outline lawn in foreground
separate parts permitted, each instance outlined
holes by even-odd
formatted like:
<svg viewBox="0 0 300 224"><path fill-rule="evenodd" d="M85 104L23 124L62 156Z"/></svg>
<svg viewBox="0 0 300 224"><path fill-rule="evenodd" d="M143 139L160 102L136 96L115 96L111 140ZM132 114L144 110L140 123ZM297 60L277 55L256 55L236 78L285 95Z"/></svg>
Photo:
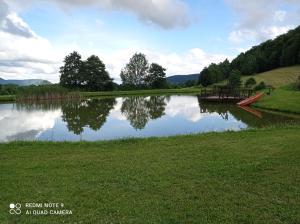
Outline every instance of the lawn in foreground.
<svg viewBox="0 0 300 224"><path fill-rule="evenodd" d="M278 129L256 130L163 138L139 139L90 143L20 143L0 144L0 223L142 223L273 223L300 223L300 137L300 127ZM64 202L65 207L73 210L73 216L28 216L24 215L14 216L8 214L8 205L12 202Z"/></svg>
<svg viewBox="0 0 300 224"><path fill-rule="evenodd" d="M253 105L256 107L272 110L291 113L299 113L300 115L300 91L292 90L291 88L285 87L281 87L283 88L276 89L272 92L270 96L266 95L260 100L256 103Z"/></svg>

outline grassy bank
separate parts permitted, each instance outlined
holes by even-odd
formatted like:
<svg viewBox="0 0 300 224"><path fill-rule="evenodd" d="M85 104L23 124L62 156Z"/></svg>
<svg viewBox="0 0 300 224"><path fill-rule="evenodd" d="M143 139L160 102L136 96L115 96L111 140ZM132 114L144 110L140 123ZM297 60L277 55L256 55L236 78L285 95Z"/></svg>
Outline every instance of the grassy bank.
<svg viewBox="0 0 300 224"><path fill-rule="evenodd" d="M200 88L195 88L191 87L191 88L170 89L159 89L145 90L141 90L121 91L117 91L97 92L82 92L82 95L86 97L92 97L111 96L118 96L137 95L158 95L165 94L163 95L174 94L196 94L200 92Z"/></svg>
<svg viewBox="0 0 300 224"><path fill-rule="evenodd" d="M7 95L1 96L0 94L0 102L4 102L15 101L15 96L13 95Z"/></svg>
<svg viewBox="0 0 300 224"><path fill-rule="evenodd" d="M0 180L0 223L142 223L275 223L300 223L300 217L300 178L300 138L300 127L289 128L220 133L162 138L85 143L43 143L37 142L0 144ZM72 209L73 216L32 216L23 214L19 216L8 215L8 205L12 202L44 202L63 202L66 209Z"/></svg>
<svg viewBox="0 0 300 224"><path fill-rule="evenodd" d="M159 95L180 94L196 94L200 92L200 88L194 87L190 87L192 88L169 89L161 89L145 90L141 90L121 91L116 91L96 92L81 92L80 95L84 97L108 97L113 96L117 97L133 95ZM15 96L11 95L9 95L4 96L0 96L0 102L15 101ZM25 98L27 97L26 93L25 95L24 93ZM20 95L20 99L21 97L23 95Z"/></svg>
<svg viewBox="0 0 300 224"><path fill-rule="evenodd" d="M259 101L252 106L254 106L259 108L278 111L291 113L295 113L300 114L300 91L296 91L289 88L278 88L280 89L275 89L275 90L270 96L266 95Z"/></svg>

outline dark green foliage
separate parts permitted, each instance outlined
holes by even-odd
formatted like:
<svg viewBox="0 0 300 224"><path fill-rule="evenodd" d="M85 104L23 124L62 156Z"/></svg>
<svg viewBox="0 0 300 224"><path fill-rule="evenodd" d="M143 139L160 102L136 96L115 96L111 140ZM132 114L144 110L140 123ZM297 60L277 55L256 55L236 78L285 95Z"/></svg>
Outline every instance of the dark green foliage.
<svg viewBox="0 0 300 224"><path fill-rule="evenodd" d="M0 95L15 95L17 93L18 87L17 85L7 84L9 85L0 85Z"/></svg>
<svg viewBox="0 0 300 224"><path fill-rule="evenodd" d="M255 88L255 90L261 90L266 88L266 86L265 81L264 83L263 81L259 83Z"/></svg>
<svg viewBox="0 0 300 224"><path fill-rule="evenodd" d="M160 65L156 63L152 63L150 66L148 73L148 74L145 79L145 83L151 88L153 89L166 88L167 86L166 75L165 71L167 70Z"/></svg>
<svg viewBox="0 0 300 224"><path fill-rule="evenodd" d="M82 61L80 56L76 51L65 57L64 64L65 65L61 67L60 72L61 73L60 80L60 85L67 88L72 89L78 89L94 91L98 91L113 90L114 86L113 82L106 70L105 64L100 60L98 56L93 55L89 57L86 61Z"/></svg>
<svg viewBox="0 0 300 224"><path fill-rule="evenodd" d="M245 87L251 88L252 87L257 84L256 80L252 77L248 79L247 79L245 83Z"/></svg>
<svg viewBox="0 0 300 224"><path fill-rule="evenodd" d="M60 68L60 74L61 74L60 78L60 82L61 86L68 88L80 88L83 80L81 76L82 69L83 63L81 60L81 56L78 52L74 51L74 52L67 56L66 57L64 61L65 65Z"/></svg>
<svg viewBox="0 0 300 224"><path fill-rule="evenodd" d="M110 78L108 73L104 64L99 58L98 56L92 55L87 60L83 62L82 72L81 76L82 80L81 84L84 89L94 91L99 91L112 90L113 88L112 79Z"/></svg>
<svg viewBox="0 0 300 224"><path fill-rule="evenodd" d="M254 47L248 51L244 53L242 53L237 57L230 63L224 62L217 65L216 64L212 64L203 70L200 74L199 82L204 86L210 85L214 83L222 81L226 79L232 70L240 70L242 75L250 75L267 71L281 67L289 66L297 64L300 64L300 27L290 31L286 34L280 36L273 40L267 41L259 45ZM228 73L228 67L230 68Z"/></svg>
<svg viewBox="0 0 300 224"><path fill-rule="evenodd" d="M241 74L239 70L233 70L230 74L228 80L228 85L233 88L239 88L241 85Z"/></svg>
<svg viewBox="0 0 300 224"><path fill-rule="evenodd" d="M192 87L197 85L197 81L193 80L188 80L190 81L186 81L183 86L186 87Z"/></svg>
<svg viewBox="0 0 300 224"><path fill-rule="evenodd" d="M135 53L126 66L121 72L120 76L124 85L137 86L141 86L145 85L145 79L147 75L147 71L149 67L148 62L145 55L141 53Z"/></svg>

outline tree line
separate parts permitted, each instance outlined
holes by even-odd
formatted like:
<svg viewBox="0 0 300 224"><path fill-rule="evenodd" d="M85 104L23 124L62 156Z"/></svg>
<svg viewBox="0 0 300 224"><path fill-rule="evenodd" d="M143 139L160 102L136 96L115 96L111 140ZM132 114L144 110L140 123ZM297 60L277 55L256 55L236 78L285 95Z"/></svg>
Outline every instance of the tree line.
<svg viewBox="0 0 300 224"><path fill-rule="evenodd" d="M244 53L242 53L237 57L230 63L227 59L224 61L218 64L213 63L203 69L200 74L199 79L199 83L206 86L222 81L237 74L244 75L252 75L281 67L290 66L297 64L300 64L300 26L295 29L290 31L286 34L280 36L273 40L269 40L257 46L256 46Z"/></svg>
<svg viewBox="0 0 300 224"><path fill-rule="evenodd" d="M106 69L105 65L98 56L92 55L84 61L79 53L75 51L65 57L64 64L60 69L60 85L70 89L80 89L92 91L102 91L113 90L117 85L110 76ZM141 53L136 53L130 58L129 62L121 72L120 76L122 80L122 88L124 89L163 88L167 87L165 68L156 63L149 64L149 63L145 55Z"/></svg>

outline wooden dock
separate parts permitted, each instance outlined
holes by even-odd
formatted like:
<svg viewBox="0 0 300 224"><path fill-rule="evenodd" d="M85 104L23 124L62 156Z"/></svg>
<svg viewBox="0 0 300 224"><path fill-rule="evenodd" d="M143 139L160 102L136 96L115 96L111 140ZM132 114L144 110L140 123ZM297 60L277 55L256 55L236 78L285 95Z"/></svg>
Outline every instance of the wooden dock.
<svg viewBox="0 0 300 224"><path fill-rule="evenodd" d="M226 102L227 101L231 101L233 102L243 100L249 97L253 94L253 90L251 89L234 89L226 87L215 87L212 89L202 89L200 93L200 99L206 101L222 101Z"/></svg>

